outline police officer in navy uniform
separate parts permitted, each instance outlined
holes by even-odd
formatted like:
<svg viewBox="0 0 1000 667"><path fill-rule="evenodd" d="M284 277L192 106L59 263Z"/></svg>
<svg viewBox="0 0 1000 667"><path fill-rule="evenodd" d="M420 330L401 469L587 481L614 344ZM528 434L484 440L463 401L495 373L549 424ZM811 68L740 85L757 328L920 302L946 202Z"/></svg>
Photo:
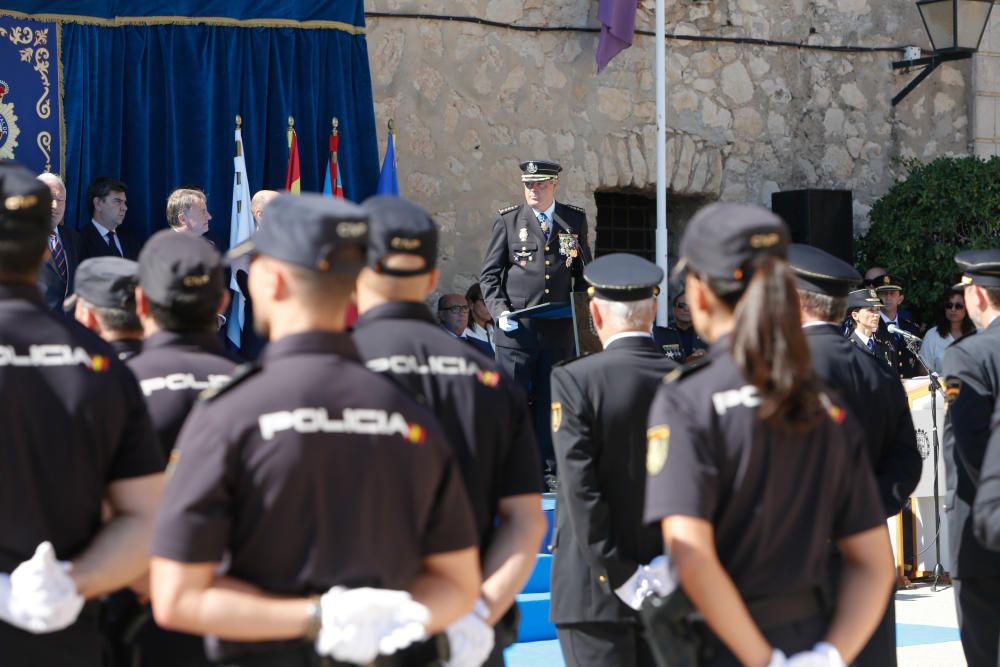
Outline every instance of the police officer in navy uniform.
<svg viewBox="0 0 1000 667"><path fill-rule="evenodd" d="M705 358L673 374L658 390L648 417L646 519L661 524L665 544L683 590L704 619L702 665L782 665L786 654L806 652L810 664L842 665L853 660L879 622L894 581L891 552L880 500L870 468L855 463L865 455L861 427L829 395L813 371L800 321L794 276L785 261L789 233L783 222L769 211L756 207L717 203L702 210L690 221L681 243L681 267L686 268L686 292L697 332L712 346ZM825 602L831 540L840 547L844 563L835 611Z"/></svg>
<svg viewBox="0 0 1000 667"><path fill-rule="evenodd" d="M942 372L947 407L944 424L943 449L946 472L946 509L949 513L949 544L962 645L969 667L997 666L1000 643L1000 553L987 549L997 547L996 537L982 541L976 538L988 538L983 522L974 528L972 509L977 504L977 518L982 519L989 498L980 498L983 480L996 478L995 462L986 469L985 456L988 448L994 448L1000 415L997 407L1000 394L1000 249L964 251L954 258L963 274L960 284L969 316L981 331L956 341L945 351Z"/></svg>
<svg viewBox="0 0 1000 667"><path fill-rule="evenodd" d="M0 161L0 385L6 388L0 410L4 433L0 446L3 456L3 494L0 500L0 657L5 667L37 665L102 666L102 650L96 598L131 582L146 569L149 538L161 490L163 462L137 383L106 342L76 322L48 310L37 287L37 275L44 256L51 220L50 190L29 171L12 162ZM102 518L102 504L110 513Z"/></svg>
<svg viewBox="0 0 1000 667"><path fill-rule="evenodd" d="M494 339L498 363L503 371L525 390L532 404L542 461L551 471L553 460L549 422L550 387L549 378L553 364L574 356L574 340L571 319L514 319L507 316L510 312L545 303L570 302L572 291L585 289L582 272L590 257L587 220L583 209L554 200L561 166L555 162L535 160L520 163L526 203L502 209L493 225L480 276L480 282L487 307L498 323Z"/></svg>
<svg viewBox="0 0 1000 667"><path fill-rule="evenodd" d="M678 366L654 344L649 331L655 319L655 295L663 278L663 269L635 255L616 253L599 258L585 268L585 278L591 285L590 316L605 350L557 366L552 373L552 431L560 478L552 571L550 619L556 624L565 662L572 667L617 665L621 667L653 666L652 655L639 627L637 613L615 594L640 568L662 554L662 539L657 527L641 523L645 493L645 421L652 398L664 375Z"/></svg>
<svg viewBox="0 0 1000 667"><path fill-rule="evenodd" d="M707 351L708 347L700 338L692 325L689 305L682 290L673 296L671 301L674 318L674 324L667 326L653 326L652 333L654 341L662 350L665 354L675 361L682 363L698 359Z"/></svg>
<svg viewBox="0 0 1000 667"><path fill-rule="evenodd" d="M136 314L135 287L138 281L138 266L136 262L118 257L98 257L86 260L80 264L76 275L75 292L66 299L66 308L71 309L76 320L99 335L112 346L120 360L125 361L142 351L142 327Z"/></svg>
<svg viewBox="0 0 1000 667"><path fill-rule="evenodd" d="M210 657L227 665L319 665L366 664L379 657L377 665L424 665L439 657L437 641L425 639L471 612L479 590L480 580L474 523L460 476L435 418L389 380L365 369L344 326L346 308L365 257L368 229L365 212L349 202L305 194L280 196L269 205L261 228L231 255L252 254L249 277L257 328L271 340L262 359L195 407L179 437L152 550L151 585L154 614L161 627L209 635Z"/></svg>
<svg viewBox="0 0 1000 667"><path fill-rule="evenodd" d="M920 327L901 313L898 308L904 301L903 282L898 276L886 274L876 279L876 291L883 303L883 307L880 313L879 328L880 338L888 342L891 348L890 358L899 378L908 378L927 374L925 367L918 357L909 348L903 335L888 332L888 326L893 324L900 329L916 336L922 335Z"/></svg>
<svg viewBox="0 0 1000 667"><path fill-rule="evenodd" d="M894 375L871 355L842 337L839 323L843 321L848 292L863 279L852 266L820 249L793 243L789 249L789 264L796 274L803 326L815 370L821 379L838 393L859 423L863 424L868 456L874 473L885 519L895 516L902 510L921 477L922 462L906 394ZM855 661L856 667L896 665L894 600L891 595L883 619L869 643Z"/></svg>
<svg viewBox="0 0 1000 667"><path fill-rule="evenodd" d="M516 640L517 629L515 599L531 572L545 528L540 492L542 482L536 442L523 392L500 372L491 356L486 356L439 326L426 303L440 276L437 268L438 228L426 211L399 197L379 196L368 199L362 206L369 215L370 237L367 263L356 284L359 316L352 337L368 369L387 375L435 413L459 463L475 515L484 580L481 592L483 621L496 626L495 648L486 665L503 665L502 648ZM457 625L448 634L462 633L464 625ZM465 623L476 623L476 614Z"/></svg>
<svg viewBox="0 0 1000 667"><path fill-rule="evenodd" d="M878 325L878 314L881 310L882 303L874 289L866 288L852 291L848 294L847 307L847 318L848 326L845 336L849 342L872 355L881 364L890 371L895 372L894 347L882 337Z"/></svg>
<svg viewBox="0 0 1000 667"><path fill-rule="evenodd" d="M144 330L149 334L143 352L129 360L129 366L139 381L165 456L169 456L184 422L202 390L221 387L228 381L237 363L227 356L216 332L216 317L229 303L225 288L221 255L202 237L165 230L154 235L140 252L136 278L140 283L134 297ZM146 667L195 667L208 664L201 636L166 631L153 624L150 609L128 591L120 591L110 600L106 617L108 633L121 666L140 664ZM98 262L126 262L119 258L93 258L83 263Z"/></svg>

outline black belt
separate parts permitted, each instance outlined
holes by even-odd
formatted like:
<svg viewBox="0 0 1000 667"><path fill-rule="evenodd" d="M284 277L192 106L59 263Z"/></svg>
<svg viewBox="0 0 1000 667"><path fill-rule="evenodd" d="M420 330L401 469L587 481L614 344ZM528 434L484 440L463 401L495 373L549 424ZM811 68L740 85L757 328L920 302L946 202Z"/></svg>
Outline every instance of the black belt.
<svg viewBox="0 0 1000 667"><path fill-rule="evenodd" d="M808 591L747 601L747 608L756 625L763 631L780 627L792 623L820 616L827 616L829 607L826 603L826 599L822 590L816 588Z"/></svg>
<svg viewBox="0 0 1000 667"><path fill-rule="evenodd" d="M218 660L219 667L357 667L356 663L344 663L325 656L319 656L310 644L304 644L256 654L252 653ZM381 655L365 667L436 667L443 664L449 657L448 639L443 633L388 656Z"/></svg>

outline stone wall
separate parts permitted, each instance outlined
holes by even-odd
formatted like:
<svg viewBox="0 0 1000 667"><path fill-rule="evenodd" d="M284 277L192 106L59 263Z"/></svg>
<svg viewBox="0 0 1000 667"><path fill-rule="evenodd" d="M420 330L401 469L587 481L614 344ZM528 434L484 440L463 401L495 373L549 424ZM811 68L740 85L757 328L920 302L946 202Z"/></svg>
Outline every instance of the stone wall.
<svg viewBox="0 0 1000 667"><path fill-rule="evenodd" d="M596 34L577 31L540 32L425 18L369 18L369 52L379 126L394 119L401 192L430 209L442 226L442 291L461 291L476 278L496 209L522 201L517 163L523 159L548 157L564 164L557 198L587 208L592 230L596 214L594 191L622 189L656 193L654 37L641 35L598 76L595 71ZM889 65L899 52L833 52L791 47L671 39L667 44L667 187L670 193L769 205L771 192L805 187L853 189L856 232L866 228L869 205L887 190L894 178L893 159L900 156L932 157L970 152L970 63L943 65L894 110L889 101L911 75L893 73ZM684 35L766 38L810 45L928 46L912 0L669 0L667 32ZM367 11L472 16L520 26L597 26L596 0L473 0L458 4L441 0L371 0ZM639 0L638 29L653 30L654 0Z"/></svg>

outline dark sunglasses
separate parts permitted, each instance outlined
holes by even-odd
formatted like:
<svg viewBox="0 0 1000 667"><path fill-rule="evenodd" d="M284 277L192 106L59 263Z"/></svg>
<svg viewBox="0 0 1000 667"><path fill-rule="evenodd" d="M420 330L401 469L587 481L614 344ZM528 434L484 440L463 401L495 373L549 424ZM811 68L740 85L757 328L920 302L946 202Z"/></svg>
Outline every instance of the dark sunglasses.
<svg viewBox="0 0 1000 667"><path fill-rule="evenodd" d="M950 302L945 305L945 310L957 310L965 308L964 304L960 303Z"/></svg>
<svg viewBox="0 0 1000 667"><path fill-rule="evenodd" d="M681 301L677 303L676 302L675 307L680 308L688 308L689 304L687 302Z"/></svg>

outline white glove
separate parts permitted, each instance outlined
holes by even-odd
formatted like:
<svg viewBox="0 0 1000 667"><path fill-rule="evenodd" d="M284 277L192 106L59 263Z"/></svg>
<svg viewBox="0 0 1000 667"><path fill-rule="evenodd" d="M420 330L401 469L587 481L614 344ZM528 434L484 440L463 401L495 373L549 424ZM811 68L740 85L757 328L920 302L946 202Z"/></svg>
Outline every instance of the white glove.
<svg viewBox="0 0 1000 667"><path fill-rule="evenodd" d="M477 600L476 605L473 611L446 628L446 632L450 647L450 658L446 663L446 667L479 667L487 660L494 646L494 630L485 620L489 614L489 610L482 600Z"/></svg>
<svg viewBox="0 0 1000 667"><path fill-rule="evenodd" d="M9 576L5 575L0 579L0 618L17 627L36 634L49 633L64 629L75 622L85 602L83 597L79 595L72 579L69 575L70 563L57 561L53 547L50 542L43 542L37 548L32 558L20 564Z"/></svg>
<svg viewBox="0 0 1000 667"><path fill-rule="evenodd" d="M639 610L645 598L653 594L664 596L673 591L677 585L676 580L670 571L670 561L664 554L656 558L647 565L641 565L629 579L615 590L616 595L627 605L635 610Z"/></svg>
<svg viewBox="0 0 1000 667"><path fill-rule="evenodd" d="M406 591L365 588L347 590L342 587L335 587L322 596L320 603L322 620L321 629L316 641L316 650L321 655L328 655L339 661L361 664L371 663L379 654L391 654L427 637L426 626L430 620L430 612L425 606L414 601Z"/></svg>
<svg viewBox="0 0 1000 667"><path fill-rule="evenodd" d="M787 660L785 654L781 650L773 649L770 661L767 667L786 667L790 664Z"/></svg>
<svg viewBox="0 0 1000 667"><path fill-rule="evenodd" d="M508 318L510 311L504 311L499 317L497 325L501 330L507 333L510 333L518 329L519 326L516 320L513 320Z"/></svg>
<svg viewBox="0 0 1000 667"><path fill-rule="evenodd" d="M802 652L792 656L787 663L787 667L846 667L837 649L832 645L826 642L820 642L815 645L811 651Z"/></svg>

